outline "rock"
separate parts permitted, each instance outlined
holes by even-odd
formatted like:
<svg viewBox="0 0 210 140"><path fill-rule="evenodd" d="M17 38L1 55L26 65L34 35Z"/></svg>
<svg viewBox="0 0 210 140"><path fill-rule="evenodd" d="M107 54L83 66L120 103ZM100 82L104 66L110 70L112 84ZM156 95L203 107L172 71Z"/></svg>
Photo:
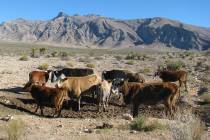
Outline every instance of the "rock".
<svg viewBox="0 0 210 140"><path fill-rule="evenodd" d="M123 114L122 118L126 120L128 120L132 121L133 119L132 115L131 115L127 113L125 114Z"/></svg>
<svg viewBox="0 0 210 140"><path fill-rule="evenodd" d="M100 129L113 128L113 125L111 124L105 123L104 122L102 126L96 126L96 129Z"/></svg>
<svg viewBox="0 0 210 140"><path fill-rule="evenodd" d="M135 134L138 132L134 130L131 130L130 133Z"/></svg>
<svg viewBox="0 0 210 140"><path fill-rule="evenodd" d="M14 116L8 115L4 117L0 117L0 120L4 121L8 121L14 118L12 117Z"/></svg>
<svg viewBox="0 0 210 140"><path fill-rule="evenodd" d="M93 133L93 129L86 129L88 128L84 129L84 132L87 133Z"/></svg>
<svg viewBox="0 0 210 140"><path fill-rule="evenodd" d="M61 125L59 125L56 127L62 128L64 126L60 124Z"/></svg>

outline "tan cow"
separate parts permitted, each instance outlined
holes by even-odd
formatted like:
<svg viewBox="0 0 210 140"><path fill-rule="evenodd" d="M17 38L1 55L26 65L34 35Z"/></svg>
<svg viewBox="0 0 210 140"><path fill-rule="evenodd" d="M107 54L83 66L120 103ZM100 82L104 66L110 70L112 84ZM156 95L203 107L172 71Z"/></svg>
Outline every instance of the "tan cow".
<svg viewBox="0 0 210 140"><path fill-rule="evenodd" d="M68 91L68 96L71 98L75 97L77 99L78 105L78 112L80 109L80 103L81 95L82 93L93 92L88 90L92 90L92 88L90 87L92 87L99 84L101 82L101 78L99 76L94 74L95 75L91 75L82 77L68 77L60 80L56 85L58 88L64 89Z"/></svg>

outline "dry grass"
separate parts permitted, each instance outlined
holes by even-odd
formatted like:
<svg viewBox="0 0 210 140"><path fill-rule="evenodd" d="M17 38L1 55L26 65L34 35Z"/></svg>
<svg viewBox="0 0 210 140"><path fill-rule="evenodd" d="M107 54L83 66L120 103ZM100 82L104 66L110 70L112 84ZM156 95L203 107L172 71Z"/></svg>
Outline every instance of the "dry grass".
<svg viewBox="0 0 210 140"><path fill-rule="evenodd" d="M147 117L142 116L138 118L133 121L130 125L130 129L140 131L151 131L159 129L162 130L160 129L165 129L166 127L166 126L160 123L156 120L151 122L146 122L149 120L145 118Z"/></svg>
<svg viewBox="0 0 210 140"><path fill-rule="evenodd" d="M43 63L41 64L37 67L37 68L41 70L47 70L49 66L47 63Z"/></svg>
<svg viewBox="0 0 210 140"><path fill-rule="evenodd" d="M24 54L18 59L21 61L28 61L28 56L25 54Z"/></svg>
<svg viewBox="0 0 210 140"><path fill-rule="evenodd" d="M95 68L95 65L90 63L86 65L86 67L93 68Z"/></svg>
<svg viewBox="0 0 210 140"><path fill-rule="evenodd" d="M201 99L206 103L210 103L210 94L208 93L204 93L204 94L200 96L200 100Z"/></svg>
<svg viewBox="0 0 210 140"><path fill-rule="evenodd" d="M10 120L8 125L5 129L8 136L8 139L11 140L18 140L21 136L24 130L25 126L23 121L21 120Z"/></svg>
<svg viewBox="0 0 210 140"><path fill-rule="evenodd" d="M176 140L200 140L202 135L203 135L205 128L205 126L203 122L196 116L192 113L191 109L184 109L184 110L177 112L175 116L176 117L175 119L176 121L174 123L170 124L170 128L172 135L173 139Z"/></svg>

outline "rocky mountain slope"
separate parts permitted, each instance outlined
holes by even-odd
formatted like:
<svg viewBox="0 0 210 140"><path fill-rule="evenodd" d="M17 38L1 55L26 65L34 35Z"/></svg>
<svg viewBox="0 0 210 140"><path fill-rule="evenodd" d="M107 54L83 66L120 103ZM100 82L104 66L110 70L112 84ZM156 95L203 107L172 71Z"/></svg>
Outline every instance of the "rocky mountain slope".
<svg viewBox="0 0 210 140"><path fill-rule="evenodd" d="M75 45L88 46L95 45L101 47L126 47L135 46L159 43L163 43L168 47L173 47L183 49L188 49L205 50L210 48L210 29L184 24L178 21L171 20L163 18L150 18L146 19L126 20L120 20L103 17L95 15L90 15L82 16L78 15L70 16L62 12L60 12L56 17L50 20L46 21L31 21L19 18L15 20L10 21L0 24L0 40L7 40L29 42L42 42L46 43L67 44L68 46Z"/></svg>

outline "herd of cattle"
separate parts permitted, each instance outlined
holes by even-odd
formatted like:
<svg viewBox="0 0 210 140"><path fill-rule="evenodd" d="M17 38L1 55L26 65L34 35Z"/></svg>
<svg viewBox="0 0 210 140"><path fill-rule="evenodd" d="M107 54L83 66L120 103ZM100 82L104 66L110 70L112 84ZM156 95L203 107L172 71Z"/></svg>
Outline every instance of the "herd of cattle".
<svg viewBox="0 0 210 140"><path fill-rule="evenodd" d="M121 95L122 95L125 104L133 103L133 115L135 118L138 114L138 108L140 104L152 105L161 102L164 104L166 112L172 114L176 109L176 105L180 95L180 87L185 83L185 90L187 90L187 72L182 70L175 71L165 70L167 69L155 71L154 77L159 76L163 82L150 83L146 82L144 78L140 74L131 72L124 70L117 70L103 71L100 77L93 69L85 68L66 68L59 70L37 71L30 72L29 76L29 80L23 89L26 91L30 92L37 104L37 109L36 107L35 114L39 107L41 111L41 115L43 115L43 109L46 104L53 103L55 107L55 111L54 116L60 116L62 107L64 100L76 99L78 103L78 112L80 109L80 99L83 94L91 94L93 98L97 95L98 106L98 110L100 110L102 105L105 112L108 106L109 99L112 94L116 96L120 99ZM46 86L49 79L51 79L51 83L56 82L55 88ZM179 80L179 87L174 82Z"/></svg>

